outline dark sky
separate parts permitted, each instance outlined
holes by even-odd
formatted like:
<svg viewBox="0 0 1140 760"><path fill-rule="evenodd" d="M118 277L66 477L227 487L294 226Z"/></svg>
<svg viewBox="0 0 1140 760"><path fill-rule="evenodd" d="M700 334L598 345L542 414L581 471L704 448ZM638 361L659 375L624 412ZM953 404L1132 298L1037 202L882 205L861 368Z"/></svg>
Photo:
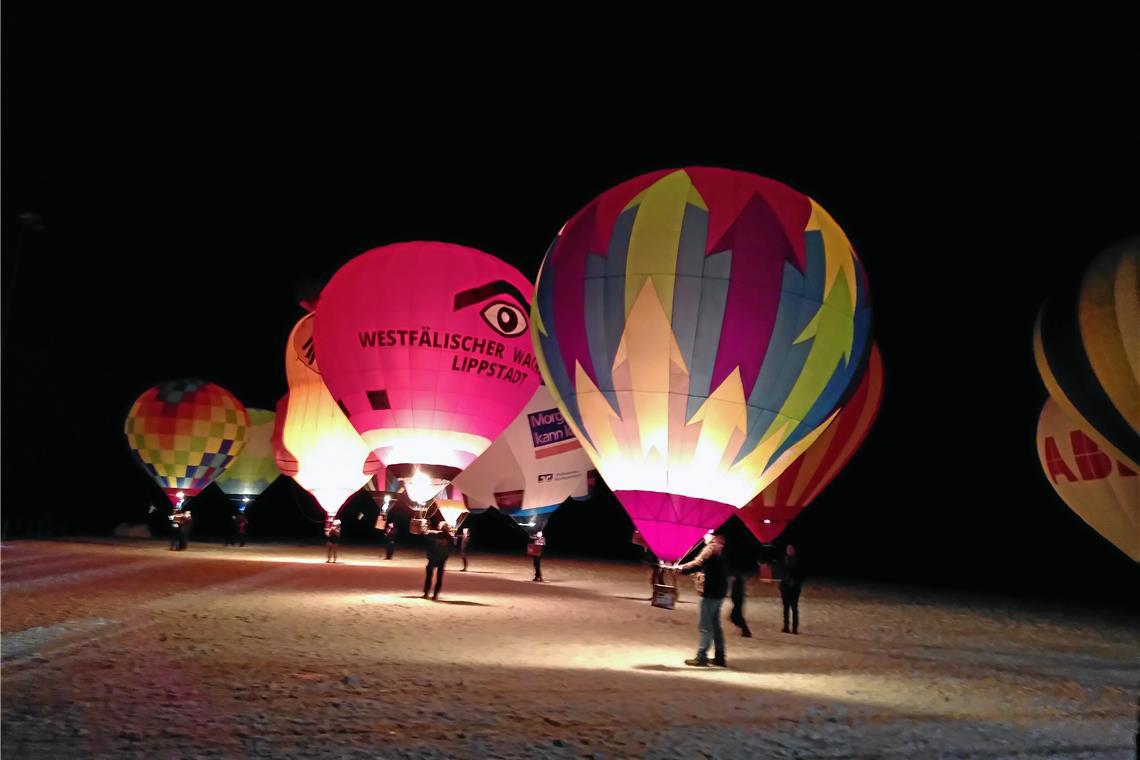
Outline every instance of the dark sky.
<svg viewBox="0 0 1140 760"><path fill-rule="evenodd" d="M864 449L791 532L830 572L942 579L1125 577L1135 589L1136 569L1062 506L1041 474L1034 447L1034 423L1045 395L1032 362L1031 326L1041 300L1071 284L1100 248L1140 230L1140 83L1126 23L1110 16L1062 16L1033 24L907 19L910 28L875 39L841 25L832 35L773 19L759 26L714 18L673 30L607 31L543 22L541 35L487 34L457 18L452 33L434 23L339 17L194 16L140 9L65 12L42 3L5 3L3 25L3 506L6 517L51 511L61 524L108 525L137 513L153 495L127 454L120 427L133 398L158 380L202 375L230 389L249 406L271 407L285 389L281 358L300 292L367 248L408 238L455 241L496 253L533 277L549 243L567 217L610 185L652 169L699 164L744 169L780 180L817 199L843 226L866 266L888 382L882 414ZM42 231L20 223L27 210L43 217Z"/></svg>

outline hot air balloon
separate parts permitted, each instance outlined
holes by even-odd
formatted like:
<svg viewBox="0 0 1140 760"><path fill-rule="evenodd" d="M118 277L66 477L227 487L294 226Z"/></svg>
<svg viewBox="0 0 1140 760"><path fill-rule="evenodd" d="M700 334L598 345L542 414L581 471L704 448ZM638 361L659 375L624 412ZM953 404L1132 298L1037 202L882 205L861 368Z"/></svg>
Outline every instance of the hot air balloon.
<svg viewBox="0 0 1140 760"><path fill-rule="evenodd" d="M532 316L534 341L543 375L572 429L652 550L660 559L676 559L761 491L823 433L857 380L867 350L870 316L865 274L842 230L815 201L775 181L740 172L706 167L656 172L631 180L601 195L564 225L543 261Z"/></svg>
<svg viewBox="0 0 1140 760"><path fill-rule="evenodd" d="M1094 438L1062 412L1060 405L1051 399L1045 402L1038 422L1037 435L1038 454L1046 476L1064 502L1091 527L1135 561L1140 562L1140 476L1130 466L1112 458L1098 446Z"/></svg>
<svg viewBox="0 0 1140 760"><path fill-rule="evenodd" d="M380 466L324 385L313 348L314 314L308 314L295 325L286 347L285 362L289 391L278 403L274 439L277 467L311 494L331 520L343 504L370 479Z"/></svg>
<svg viewBox="0 0 1140 760"><path fill-rule="evenodd" d="M275 414L267 410L248 408L250 422L245 445L240 454L216 481L217 485L236 504L239 511L244 511L247 505L264 491L280 474L275 463L272 442Z"/></svg>
<svg viewBox="0 0 1140 760"><path fill-rule="evenodd" d="M1049 300L1039 313L1034 332L1034 353L1039 372L1050 395L1066 415L1093 439L1104 452L1135 470L1140 470L1140 237L1116 245L1098 256L1086 272L1078 289L1067 297Z"/></svg>
<svg viewBox="0 0 1140 760"><path fill-rule="evenodd" d="M322 290L315 325L316 352L326 384L348 419L392 474L409 481L418 471L431 481L421 493L415 484L408 491L413 500L429 499L485 450L519 412L541 381L527 331L532 285L515 268L490 255L471 248L442 243L414 242L390 245L368 251L345 264Z"/></svg>
<svg viewBox="0 0 1140 760"><path fill-rule="evenodd" d="M588 478L591 464L579 441L568 425L545 385L540 385L524 409L491 446L455 480L455 484L466 496L468 506L474 511L494 506L532 534L543 529L551 513L569 498L584 499L591 493Z"/></svg>
<svg viewBox="0 0 1140 760"><path fill-rule="evenodd" d="M133 454L145 471L157 482L173 505L178 506L181 491L187 499L197 494L221 474L243 450L250 419L242 403L223 387L200 380L177 380L160 384L144 392L133 404L125 422L124 431Z"/></svg>
<svg viewBox="0 0 1140 760"><path fill-rule="evenodd" d="M804 454L781 473L779 477L741 509L738 516L761 542L770 543L776 539L791 520L813 501L846 465L864 441L878 413L883 391L883 365L877 346L872 344L867 367L854 394L844 404L834 422L827 428Z"/></svg>

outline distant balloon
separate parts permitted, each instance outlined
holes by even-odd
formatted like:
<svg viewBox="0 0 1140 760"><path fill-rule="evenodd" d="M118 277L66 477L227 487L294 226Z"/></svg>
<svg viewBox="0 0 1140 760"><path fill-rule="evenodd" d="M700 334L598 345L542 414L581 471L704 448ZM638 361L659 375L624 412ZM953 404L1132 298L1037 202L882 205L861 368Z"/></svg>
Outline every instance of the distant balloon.
<svg viewBox="0 0 1140 760"><path fill-rule="evenodd" d="M381 468L327 389L319 372L312 341L313 314L308 314L297 323L290 336L286 350L285 362L289 391L278 403L274 439L277 466L310 493L330 518L336 515L342 505Z"/></svg>
<svg viewBox="0 0 1140 760"><path fill-rule="evenodd" d="M125 422L124 431L131 450L139 464L161 487L172 504L177 505L180 491L188 498L197 494L222 473L241 452L245 444L250 418L240 401L224 388L201 380L177 380L160 384L143 393L133 404Z"/></svg>
<svg viewBox="0 0 1140 760"><path fill-rule="evenodd" d="M738 515L761 542L772 543L792 519L815 499L846 465L862 444L877 416L883 394L883 368L881 356L876 345L872 344L868 365L854 394L844 404L835 420L800 458L791 464L779 477L741 509Z"/></svg>
<svg viewBox="0 0 1140 760"><path fill-rule="evenodd" d="M536 348L546 381L577 437L655 554L674 560L767 486L824 432L857 378L867 349L870 318L867 288L862 268L842 230L815 201L777 182L741 172L704 167L647 174L604 193L567 223L546 255L538 281L532 320Z"/></svg>
<svg viewBox="0 0 1140 760"><path fill-rule="evenodd" d="M1039 313L1034 334L1034 351L1038 369L1050 395L1064 413L1094 440L1103 451L1135 470L1140 469L1140 238L1133 238L1106 250L1094 260L1085 274L1078 290L1064 298L1049 300Z"/></svg>
<svg viewBox="0 0 1140 760"><path fill-rule="evenodd" d="M240 454L216 481L218 487L243 509L245 504L259 496L280 474L275 462L272 440L275 414L271 411L249 408L248 413L250 421L246 443Z"/></svg>
<svg viewBox="0 0 1140 760"><path fill-rule="evenodd" d="M455 480L454 484L467 496L467 505L475 511L495 506L531 533L543 530L550 514L569 498L584 499L591 493L588 479L591 463L577 438L566 422L545 385L540 385L524 409L491 446Z"/></svg>
<svg viewBox="0 0 1140 760"><path fill-rule="evenodd" d="M1058 404L1049 398L1045 403L1038 421L1037 438L1038 454L1046 476L1064 502L1079 516L1105 538L1135 561L1140 562L1140 476L1129 466L1113 459L1099 448L1092 436L1064 414Z"/></svg>
<svg viewBox="0 0 1140 760"><path fill-rule="evenodd" d="M532 285L515 268L490 255L474 249L445 243L413 242L375 248L351 260L336 273L321 293L315 325L316 351L327 386L356 429L392 474L409 479L420 468L444 485L486 450L533 394L540 380L527 329Z"/></svg>

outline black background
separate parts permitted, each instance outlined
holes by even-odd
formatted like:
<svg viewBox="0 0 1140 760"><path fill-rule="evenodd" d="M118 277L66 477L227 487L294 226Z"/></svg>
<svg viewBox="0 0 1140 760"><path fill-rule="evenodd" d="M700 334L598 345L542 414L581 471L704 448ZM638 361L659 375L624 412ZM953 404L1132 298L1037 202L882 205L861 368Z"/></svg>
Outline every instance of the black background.
<svg viewBox="0 0 1140 760"><path fill-rule="evenodd" d="M1042 299L1071 285L1098 250L1140 230L1140 114L1134 40L1118 17L1064 14L1043 20L883 18L875 37L835 18L829 30L818 20L703 18L671 28L582 20L417 19L158 11L135 6L69 11L43 3L5 3L3 27L3 513L7 535L109 531L117 522L141 520L157 492L130 460L120 428L133 398L159 380L198 375L222 384L250 406L272 409L285 388L282 350L302 296L358 252L408 238L459 242L496 253L533 278L550 241L567 217L609 186L648 170L698 164L744 169L781 180L817 199L844 227L868 270L888 388L879 421L854 461L787 533L817 570L831 574L1134 599L1138 568L1066 509L1042 476L1034 446L1035 421L1045 396L1031 353L1032 322ZM629 525L604 492L591 504L568 507L550 525L551 547L568 552L626 553ZM311 508L289 483L279 483L256 509L262 534L313 535ZM205 495L203 511L225 511L220 495Z"/></svg>

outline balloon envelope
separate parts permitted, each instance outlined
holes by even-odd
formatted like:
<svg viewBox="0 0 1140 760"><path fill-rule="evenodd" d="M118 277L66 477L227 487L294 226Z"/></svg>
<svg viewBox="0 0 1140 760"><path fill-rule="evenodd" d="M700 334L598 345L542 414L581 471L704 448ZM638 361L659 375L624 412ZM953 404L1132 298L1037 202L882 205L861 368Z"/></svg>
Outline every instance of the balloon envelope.
<svg viewBox="0 0 1140 760"><path fill-rule="evenodd" d="M1111 458L1080 425L1069 419L1050 398L1045 404L1038 421L1037 436L1038 455L1046 476L1064 502L1096 531L1135 561L1140 562L1140 476L1129 466Z"/></svg>
<svg viewBox="0 0 1140 760"><path fill-rule="evenodd" d="M415 465L431 466L431 475L448 480L475 460L506 427L533 394L541 379L527 332L532 285L515 268L487 253L461 246L427 241L389 245L369 251L344 264L322 291L315 326L316 351L327 387L359 433L388 469L407 477Z"/></svg>
<svg viewBox="0 0 1140 760"><path fill-rule="evenodd" d="M261 494L280 474L275 462L272 440L275 414L267 410L248 408L250 422L245 445L240 454L216 480L218 487L232 499L240 503L247 499L251 500Z"/></svg>
<svg viewBox="0 0 1140 760"><path fill-rule="evenodd" d="M173 505L178 503L178 492L183 491L186 497L194 496L211 483L241 452L246 440L249 418L244 406L228 391L217 385L200 380L178 380L160 384L144 392L133 404L127 417L124 429L130 449L138 462L163 490Z"/></svg>
<svg viewBox="0 0 1140 760"><path fill-rule="evenodd" d="M1038 369L1050 395L1063 412L1095 440L1102 450L1135 469L1140 469L1140 237L1119 244L1098 255L1085 274L1078 290L1066 297L1052 299L1043 306L1035 326L1034 351Z"/></svg>
<svg viewBox="0 0 1140 760"><path fill-rule="evenodd" d="M547 254L538 279L532 329L543 375L572 428L656 555L668 560L679 556L771 482L823 432L856 379L866 351L870 318L865 276L851 246L837 224L811 199L773 180L722 169L694 168L644 175L604 193L567 223Z"/></svg>
<svg viewBox="0 0 1140 760"><path fill-rule="evenodd" d="M819 437L804 454L781 473L779 477L740 510L739 517L761 542L769 543L775 540L793 518L815 499L846 465L864 441L878 413L883 394L883 369L881 356L876 345L872 344L868 365L854 394L845 402L836 419Z"/></svg>
<svg viewBox="0 0 1140 760"><path fill-rule="evenodd" d="M466 495L468 506L476 511L494 506L530 531L542 530L551 513L569 498L582 499L590 495L588 476L591 464L579 441L559 410L546 386L541 384L524 409L491 446L453 482Z"/></svg>
<svg viewBox="0 0 1140 760"><path fill-rule="evenodd" d="M297 323L290 336L285 354L285 361L289 392L278 402L274 441L277 466L311 494L329 516L335 515L343 504L372 477L380 465L369 457L370 450L349 422L325 386L313 350L312 332L314 315L308 314Z"/></svg>

